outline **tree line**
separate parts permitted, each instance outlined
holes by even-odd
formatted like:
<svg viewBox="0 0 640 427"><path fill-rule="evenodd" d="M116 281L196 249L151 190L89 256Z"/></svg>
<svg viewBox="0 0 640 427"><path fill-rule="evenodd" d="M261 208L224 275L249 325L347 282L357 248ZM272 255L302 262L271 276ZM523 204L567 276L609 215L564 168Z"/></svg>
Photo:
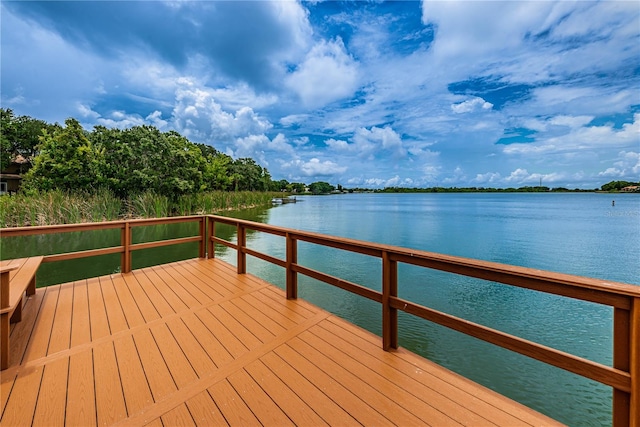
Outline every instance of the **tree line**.
<svg viewBox="0 0 640 427"><path fill-rule="evenodd" d="M33 190L45 191L55 189L67 191L88 191L107 188L119 197L126 198L149 191L172 198L205 191L258 191L305 192L305 183L290 183L286 180L273 180L268 170L260 166L251 158L234 159L211 146L192 142L175 131L162 132L153 126L137 126L127 129L108 128L96 125L92 131L86 131L76 119L68 118L63 126L24 116L16 117L11 109L0 109L1 131L0 150L0 166L4 170L18 154L31 162L30 170L24 175L22 186L26 191Z"/></svg>

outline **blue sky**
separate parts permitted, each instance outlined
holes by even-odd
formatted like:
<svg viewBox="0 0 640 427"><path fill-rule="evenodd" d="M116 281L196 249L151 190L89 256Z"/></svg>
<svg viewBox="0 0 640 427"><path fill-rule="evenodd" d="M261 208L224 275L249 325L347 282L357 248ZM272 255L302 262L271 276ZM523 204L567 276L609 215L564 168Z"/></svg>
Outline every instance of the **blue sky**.
<svg viewBox="0 0 640 427"><path fill-rule="evenodd" d="M61 123L68 117L75 117L89 130L95 125L122 128L145 124L180 132L194 142L206 143L234 157L251 157L271 172L273 178L308 183L320 180L349 187L405 186L410 187L449 186L515 187L538 184L592 189L612 180L640 181L640 3L636 1L493 1L296 2L292 1L44 1L1 1L1 105L19 114Z"/></svg>

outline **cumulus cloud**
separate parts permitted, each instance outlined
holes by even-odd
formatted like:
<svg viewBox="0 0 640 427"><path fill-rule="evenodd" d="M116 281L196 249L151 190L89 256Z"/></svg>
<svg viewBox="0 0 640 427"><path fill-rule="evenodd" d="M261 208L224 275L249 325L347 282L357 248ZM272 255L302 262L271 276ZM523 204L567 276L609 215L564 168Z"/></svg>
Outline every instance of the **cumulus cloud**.
<svg viewBox="0 0 640 427"><path fill-rule="evenodd" d="M357 129L352 139L356 149L363 157L371 155L379 151L386 151L391 153L397 157L401 157L405 156L407 152L402 143L400 135L389 126L382 128L373 126L370 129L362 128Z"/></svg>
<svg viewBox="0 0 640 427"><path fill-rule="evenodd" d="M581 126L580 124L586 122L586 117L571 118L562 116L551 119L550 122L555 124L562 123L570 128L568 132L555 135L551 134L545 137L538 137L536 143L524 144L513 144L505 146L502 150L507 154L533 154L578 152L585 149L594 150L609 150L613 148L636 148L640 142L640 113L635 113L632 122L623 124L620 129L611 124L600 126Z"/></svg>
<svg viewBox="0 0 640 427"><path fill-rule="evenodd" d="M486 172L488 173L481 174L477 174L473 181L474 182L481 184L494 184L499 182L501 178L501 174L498 172Z"/></svg>
<svg viewBox="0 0 640 427"><path fill-rule="evenodd" d="M261 135L273 127L269 121L258 114L249 106L244 106L234 112L225 111L213 96L214 91L205 87L199 87L187 79L183 79L176 92L173 113L174 125L187 136L202 142L229 142L236 138L242 138L253 135Z"/></svg>
<svg viewBox="0 0 640 427"><path fill-rule="evenodd" d="M478 97L476 97L457 104L452 104L451 107L452 111L457 114L466 113L484 110L491 110L494 105Z"/></svg>
<svg viewBox="0 0 640 427"><path fill-rule="evenodd" d="M346 172L348 168L346 166L342 166L332 161L328 160L322 161L317 158L312 158L308 161L304 161L299 159L283 164L283 167L287 169L292 169L306 177L325 177L337 175Z"/></svg>
<svg viewBox="0 0 640 427"><path fill-rule="evenodd" d="M610 178L619 178L617 179L627 178L636 181L640 175L640 152L633 152L621 151L618 155L618 161L614 162L613 167L609 167L604 171L598 173L598 176Z"/></svg>
<svg viewBox="0 0 640 427"><path fill-rule="evenodd" d="M299 96L305 106L309 108L317 108L352 95L357 88L358 82L358 68L354 59L347 53L342 39L338 37L332 41L322 41L311 49L304 60L293 73L286 78L286 85Z"/></svg>
<svg viewBox="0 0 640 427"><path fill-rule="evenodd" d="M349 142L345 140L332 138L325 140L325 144L331 149L337 152L344 153L352 153L364 159L372 159L378 156L386 156L391 155L395 158L404 157L407 155L407 150L403 145L402 137L388 125L382 128L374 126L369 129L363 128L357 128Z"/></svg>

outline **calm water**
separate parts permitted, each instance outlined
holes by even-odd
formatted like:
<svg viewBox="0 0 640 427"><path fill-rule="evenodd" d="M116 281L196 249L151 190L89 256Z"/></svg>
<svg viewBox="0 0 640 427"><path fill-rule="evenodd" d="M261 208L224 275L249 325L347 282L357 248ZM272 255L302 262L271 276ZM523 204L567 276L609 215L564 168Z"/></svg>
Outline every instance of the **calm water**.
<svg viewBox="0 0 640 427"><path fill-rule="evenodd" d="M640 196L600 194L353 194L321 197L299 197L299 203L242 212L235 216L276 225L448 254L630 283L640 285ZM601 306L454 275L401 265L399 271L399 294L403 298L602 363L611 364L612 309ZM401 345L567 424L578 426L611 425L611 389L507 351L401 313L399 323ZM381 261L377 259L299 242L298 255L300 264L379 290L381 286ZM381 334L381 310L379 305L300 275L298 288L300 296L377 334ZM1 240L0 253L1 258L74 251L118 244L118 232L96 232L61 236L52 235ZM118 255L43 265L38 276L39 285L118 271ZM133 254L133 268L197 256L197 248L192 244L142 251ZM134 228L134 243L196 234L196 224ZM284 259L284 238L253 233L248 235L248 246ZM284 283L284 270L249 256L248 271L282 287ZM235 265L235 252L219 246L217 255ZM218 236L235 241L234 229L218 226Z"/></svg>

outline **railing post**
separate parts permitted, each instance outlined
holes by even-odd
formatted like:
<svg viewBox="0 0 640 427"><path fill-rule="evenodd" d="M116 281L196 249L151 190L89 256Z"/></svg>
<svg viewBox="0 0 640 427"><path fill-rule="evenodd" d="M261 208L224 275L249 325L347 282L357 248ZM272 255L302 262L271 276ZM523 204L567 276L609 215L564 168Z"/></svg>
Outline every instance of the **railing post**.
<svg viewBox="0 0 640 427"><path fill-rule="evenodd" d="M638 297L632 299L632 305L630 315L631 319L630 324L630 369L631 383L630 404L629 413L630 427L640 427L640 298Z"/></svg>
<svg viewBox="0 0 640 427"><path fill-rule="evenodd" d="M297 272L293 270L292 266L297 263L297 240L292 237L290 233L286 233L286 299L297 299Z"/></svg>
<svg viewBox="0 0 640 427"><path fill-rule="evenodd" d="M199 258L206 258L206 224L205 219L207 218L203 215L200 219L199 224L199 233L201 240L199 243Z"/></svg>
<svg viewBox="0 0 640 427"><path fill-rule="evenodd" d="M124 251L121 256L121 273L127 273L131 272L131 253L130 249L131 241L131 229L130 224L128 221L124 223L124 226L121 230L121 244L124 248Z"/></svg>
<svg viewBox="0 0 640 427"><path fill-rule="evenodd" d="M242 224L238 224L237 229L237 274L246 274L246 255L245 251L246 241L246 228Z"/></svg>
<svg viewBox="0 0 640 427"><path fill-rule="evenodd" d="M3 370L7 369L9 364L9 345L10 323L10 317L9 313L2 313L0 316L0 369ZM10 298L10 287L9 283L10 275L10 269L1 271L0 276L0 308L4 309L9 306Z"/></svg>
<svg viewBox="0 0 640 427"><path fill-rule="evenodd" d="M613 353L613 367L626 372L630 372L631 362L630 356L631 350L631 311L619 308L614 308ZM630 413L631 395L623 390L613 389L613 427L629 426L631 421L629 417ZM630 299L632 304L633 307L633 299ZM632 388L633 386L633 377L632 379Z"/></svg>
<svg viewBox="0 0 640 427"><path fill-rule="evenodd" d="M207 252L208 258L215 258L215 244L212 239L215 235L215 223L214 218L209 216L208 218L207 237Z"/></svg>
<svg viewBox="0 0 640 427"><path fill-rule="evenodd" d="M397 309L390 307L390 297L397 297L397 261L390 260L390 256L387 251L383 251L382 262L383 262L382 271L382 295L383 333L383 349L387 351L392 348L396 349L398 346L398 316Z"/></svg>

